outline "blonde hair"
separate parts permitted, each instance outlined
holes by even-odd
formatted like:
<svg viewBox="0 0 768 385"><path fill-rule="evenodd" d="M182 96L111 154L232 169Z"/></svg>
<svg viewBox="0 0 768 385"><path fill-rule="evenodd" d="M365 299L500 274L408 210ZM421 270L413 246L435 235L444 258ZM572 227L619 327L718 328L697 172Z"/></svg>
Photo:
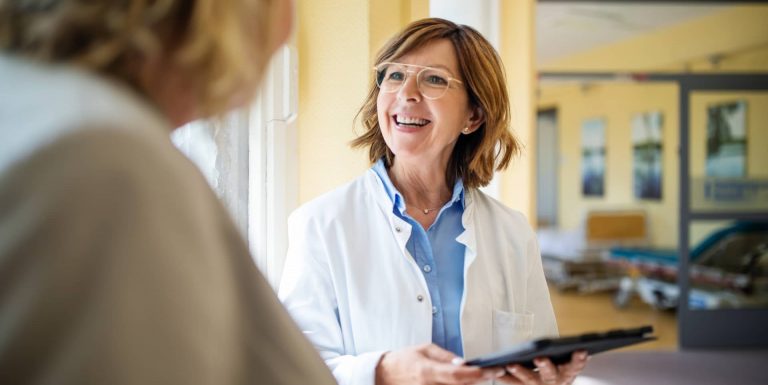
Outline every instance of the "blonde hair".
<svg viewBox="0 0 768 385"><path fill-rule="evenodd" d="M467 91L470 105L481 110L485 120L477 130L468 135L460 135L452 153L446 173L446 181L451 187L459 177L468 189L487 185L492 180L494 168L499 171L505 169L513 156L520 152L521 145L508 130L510 122L510 109L505 77L501 60L492 45L478 32L470 27L437 18L430 18L414 22L389 41L378 54L376 64L397 59L435 40L446 39L451 42L457 55L460 77ZM372 163L383 157L387 166L391 167L394 155L387 146L381 132L377 115L377 99L379 90L372 75L368 96L357 115L365 129L363 134L351 142L352 147L369 147L369 159Z"/></svg>
<svg viewBox="0 0 768 385"><path fill-rule="evenodd" d="M207 115L222 113L245 86L258 84L269 58L268 47L272 22L269 17L275 0L126 0L120 1L94 0L0 0L0 51L48 62L63 62L75 64L123 80L138 89L136 68L137 62L160 58L188 74L195 83L196 103Z"/></svg>

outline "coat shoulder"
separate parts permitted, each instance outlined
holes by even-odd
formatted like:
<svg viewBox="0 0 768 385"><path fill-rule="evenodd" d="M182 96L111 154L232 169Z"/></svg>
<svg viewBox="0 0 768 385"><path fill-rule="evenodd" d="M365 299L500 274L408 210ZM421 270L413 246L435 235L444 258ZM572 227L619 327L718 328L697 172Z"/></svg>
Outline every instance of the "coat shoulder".
<svg viewBox="0 0 768 385"><path fill-rule="evenodd" d="M367 185L370 171L368 171L357 178L318 196L305 203L298 208L291 214L291 218L303 218L307 219L312 218L316 220L327 221L347 217L350 212L358 210L364 209L365 205L373 204L373 201L367 201L370 197Z"/></svg>
<svg viewBox="0 0 768 385"><path fill-rule="evenodd" d="M515 229L516 232L524 229L526 236L535 236L527 217L521 212L511 208L503 203L479 190L475 189L470 192L478 214L483 217L492 219L491 223L511 229Z"/></svg>

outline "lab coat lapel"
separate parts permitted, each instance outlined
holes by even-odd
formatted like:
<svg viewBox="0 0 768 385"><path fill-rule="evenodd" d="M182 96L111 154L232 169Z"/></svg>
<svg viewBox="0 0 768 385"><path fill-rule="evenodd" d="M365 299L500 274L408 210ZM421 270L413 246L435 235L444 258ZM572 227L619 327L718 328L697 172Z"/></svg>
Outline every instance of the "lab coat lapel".
<svg viewBox="0 0 768 385"><path fill-rule="evenodd" d="M465 206L462 221L465 231L457 237L457 241L465 245L464 272L464 291L461 306L461 333L465 358L473 358L483 352L487 352L492 328L489 317L484 316L486 312L486 294L484 288L487 282L472 277L477 275L472 273L473 266L477 269L476 263L478 256L477 233L477 219L475 215L477 208L475 190L465 190Z"/></svg>
<svg viewBox="0 0 768 385"><path fill-rule="evenodd" d="M474 212L475 208L473 191L469 190L465 190L465 205L464 212L462 216L462 224L465 230L456 239L457 241L465 246L464 273L465 279L466 281L466 274L469 267L475 260L477 256L476 233L476 227L474 223Z"/></svg>
<svg viewBox="0 0 768 385"><path fill-rule="evenodd" d="M407 241L410 237L412 229L410 224L393 213L393 204L387 194L383 183L373 170L368 170L368 174L366 180L366 187L374 197L379 209L383 212L387 219L390 227L389 230L394 236L398 244L398 248L404 256L411 257L406 248Z"/></svg>

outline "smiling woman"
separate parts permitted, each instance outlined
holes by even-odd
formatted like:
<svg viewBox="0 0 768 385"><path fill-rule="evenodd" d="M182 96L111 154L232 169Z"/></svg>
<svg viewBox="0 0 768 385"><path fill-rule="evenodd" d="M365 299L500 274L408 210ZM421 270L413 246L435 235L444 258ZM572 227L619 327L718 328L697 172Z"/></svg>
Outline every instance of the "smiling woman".
<svg viewBox="0 0 768 385"><path fill-rule="evenodd" d="M390 40L378 56L370 90L359 115L366 130L352 145L368 148L372 169L356 180L302 206L289 219L289 249L279 296L319 351L341 384L470 384L493 380L518 384L568 384L585 365L586 355L576 354L570 363L557 368L548 360L539 360L537 373L518 366L488 369L456 364L461 356L471 358L532 338L557 335L557 328L544 277L535 236L524 217L478 190L489 182L495 169L504 170L520 146L509 131L509 104L501 61L489 42L472 28L436 18L414 22Z"/></svg>

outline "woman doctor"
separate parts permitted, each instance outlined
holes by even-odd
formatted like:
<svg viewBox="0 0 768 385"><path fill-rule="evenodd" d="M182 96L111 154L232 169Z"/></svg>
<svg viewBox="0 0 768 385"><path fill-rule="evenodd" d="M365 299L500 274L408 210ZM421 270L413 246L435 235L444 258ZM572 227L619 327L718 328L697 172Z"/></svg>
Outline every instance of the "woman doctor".
<svg viewBox="0 0 768 385"><path fill-rule="evenodd" d="M557 335L557 328L542 269L536 237L524 217L478 190L490 182L494 169L503 170L521 146L509 132L509 104L501 61L492 46L474 29L440 19L425 19L411 24L384 47L376 60L375 79L360 113L366 132L354 141L352 146L368 148L373 167L359 178L300 207L289 219L289 251L279 296L308 338L312 341L341 384L471 384L495 379L510 384L569 384L585 365L586 353L575 353L570 364L555 366L547 359L536 360L537 372L518 366L488 369L459 365L457 357L473 358L532 338Z"/></svg>

